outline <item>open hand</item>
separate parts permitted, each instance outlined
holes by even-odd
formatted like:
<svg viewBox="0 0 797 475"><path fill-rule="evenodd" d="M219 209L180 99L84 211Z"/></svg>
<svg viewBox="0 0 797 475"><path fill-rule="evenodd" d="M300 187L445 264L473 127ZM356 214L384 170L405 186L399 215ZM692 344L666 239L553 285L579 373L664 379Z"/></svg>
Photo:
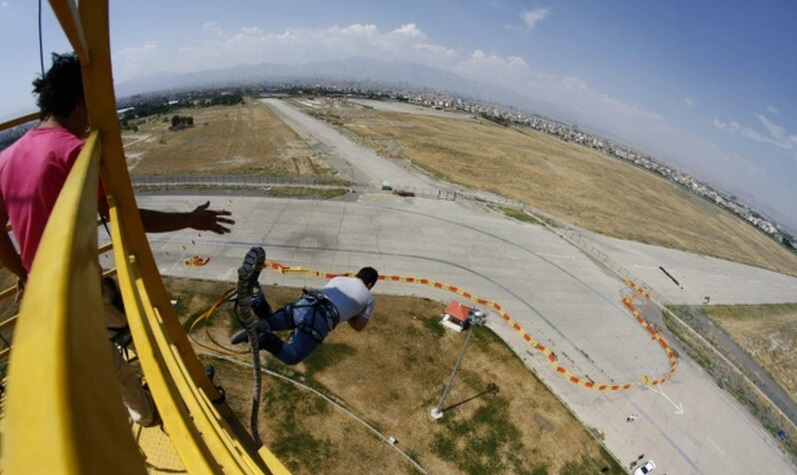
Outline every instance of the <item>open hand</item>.
<svg viewBox="0 0 797 475"><path fill-rule="evenodd" d="M225 234L230 232L230 228L224 225L234 225L235 221L225 216L231 216L231 212L224 210L221 211L208 209L210 203L208 200L206 203L195 208L191 213L192 217L191 221L193 229L210 231L219 234Z"/></svg>

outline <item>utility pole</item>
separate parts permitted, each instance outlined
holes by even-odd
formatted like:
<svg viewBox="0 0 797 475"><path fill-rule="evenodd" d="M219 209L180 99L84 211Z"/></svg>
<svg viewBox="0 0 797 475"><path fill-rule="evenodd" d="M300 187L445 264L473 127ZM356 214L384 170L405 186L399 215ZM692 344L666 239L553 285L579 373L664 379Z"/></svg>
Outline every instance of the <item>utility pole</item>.
<svg viewBox="0 0 797 475"><path fill-rule="evenodd" d="M431 415L434 419L438 420L443 417L443 405L446 397L450 389L462 360L473 333L476 326L484 326L486 319L486 315L482 312L473 308L469 313L467 320L470 327L466 339L454 368L438 405L431 410Z"/></svg>

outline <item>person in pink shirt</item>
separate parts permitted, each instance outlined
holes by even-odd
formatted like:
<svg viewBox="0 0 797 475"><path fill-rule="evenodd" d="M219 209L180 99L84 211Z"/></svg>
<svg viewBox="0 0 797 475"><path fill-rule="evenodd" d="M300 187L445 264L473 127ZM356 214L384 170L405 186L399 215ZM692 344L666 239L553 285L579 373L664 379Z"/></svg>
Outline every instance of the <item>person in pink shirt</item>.
<svg viewBox="0 0 797 475"><path fill-rule="evenodd" d="M19 248L19 255L8 233L0 233L0 260L7 269L18 277L18 290L23 290L46 225L58 196L83 146L89 124L84 95L80 62L74 54L53 55L53 65L44 75L32 82L41 114L41 123L0 153L0 224L10 223ZM145 232L164 232L190 228L222 234L230 232L229 226L234 224L229 212L212 210L207 202L188 213L166 212L139 209ZM144 426L156 425L158 417L150 396L143 389L135 373L114 345L113 351L118 377L122 386L123 398L133 420ZM122 309L111 305L115 284L101 286L110 328L126 322ZM103 194L100 190L97 209L105 216L108 208Z"/></svg>

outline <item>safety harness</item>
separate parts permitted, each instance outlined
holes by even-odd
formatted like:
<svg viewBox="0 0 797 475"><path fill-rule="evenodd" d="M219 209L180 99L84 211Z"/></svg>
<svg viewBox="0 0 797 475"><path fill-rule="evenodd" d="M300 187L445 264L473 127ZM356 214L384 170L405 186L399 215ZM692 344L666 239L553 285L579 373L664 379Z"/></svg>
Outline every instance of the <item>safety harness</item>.
<svg viewBox="0 0 797 475"><path fill-rule="evenodd" d="M318 291L314 290L303 289L303 295L298 304L289 304L284 307L290 328L297 328L301 331L311 335L320 342L327 336L317 330L316 324L317 318L324 318L330 332L340 323L340 315L337 308L325 295ZM294 311L300 308L313 308L309 323L306 319L297 326L294 319Z"/></svg>

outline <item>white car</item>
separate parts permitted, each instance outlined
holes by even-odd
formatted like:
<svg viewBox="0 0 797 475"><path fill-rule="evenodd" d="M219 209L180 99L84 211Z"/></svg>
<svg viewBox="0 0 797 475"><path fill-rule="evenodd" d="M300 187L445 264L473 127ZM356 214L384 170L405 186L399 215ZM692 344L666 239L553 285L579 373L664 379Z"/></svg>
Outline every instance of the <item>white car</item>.
<svg viewBox="0 0 797 475"><path fill-rule="evenodd" d="M634 471L634 475L646 475L653 471L656 467L656 466L653 460L650 460L638 468Z"/></svg>

